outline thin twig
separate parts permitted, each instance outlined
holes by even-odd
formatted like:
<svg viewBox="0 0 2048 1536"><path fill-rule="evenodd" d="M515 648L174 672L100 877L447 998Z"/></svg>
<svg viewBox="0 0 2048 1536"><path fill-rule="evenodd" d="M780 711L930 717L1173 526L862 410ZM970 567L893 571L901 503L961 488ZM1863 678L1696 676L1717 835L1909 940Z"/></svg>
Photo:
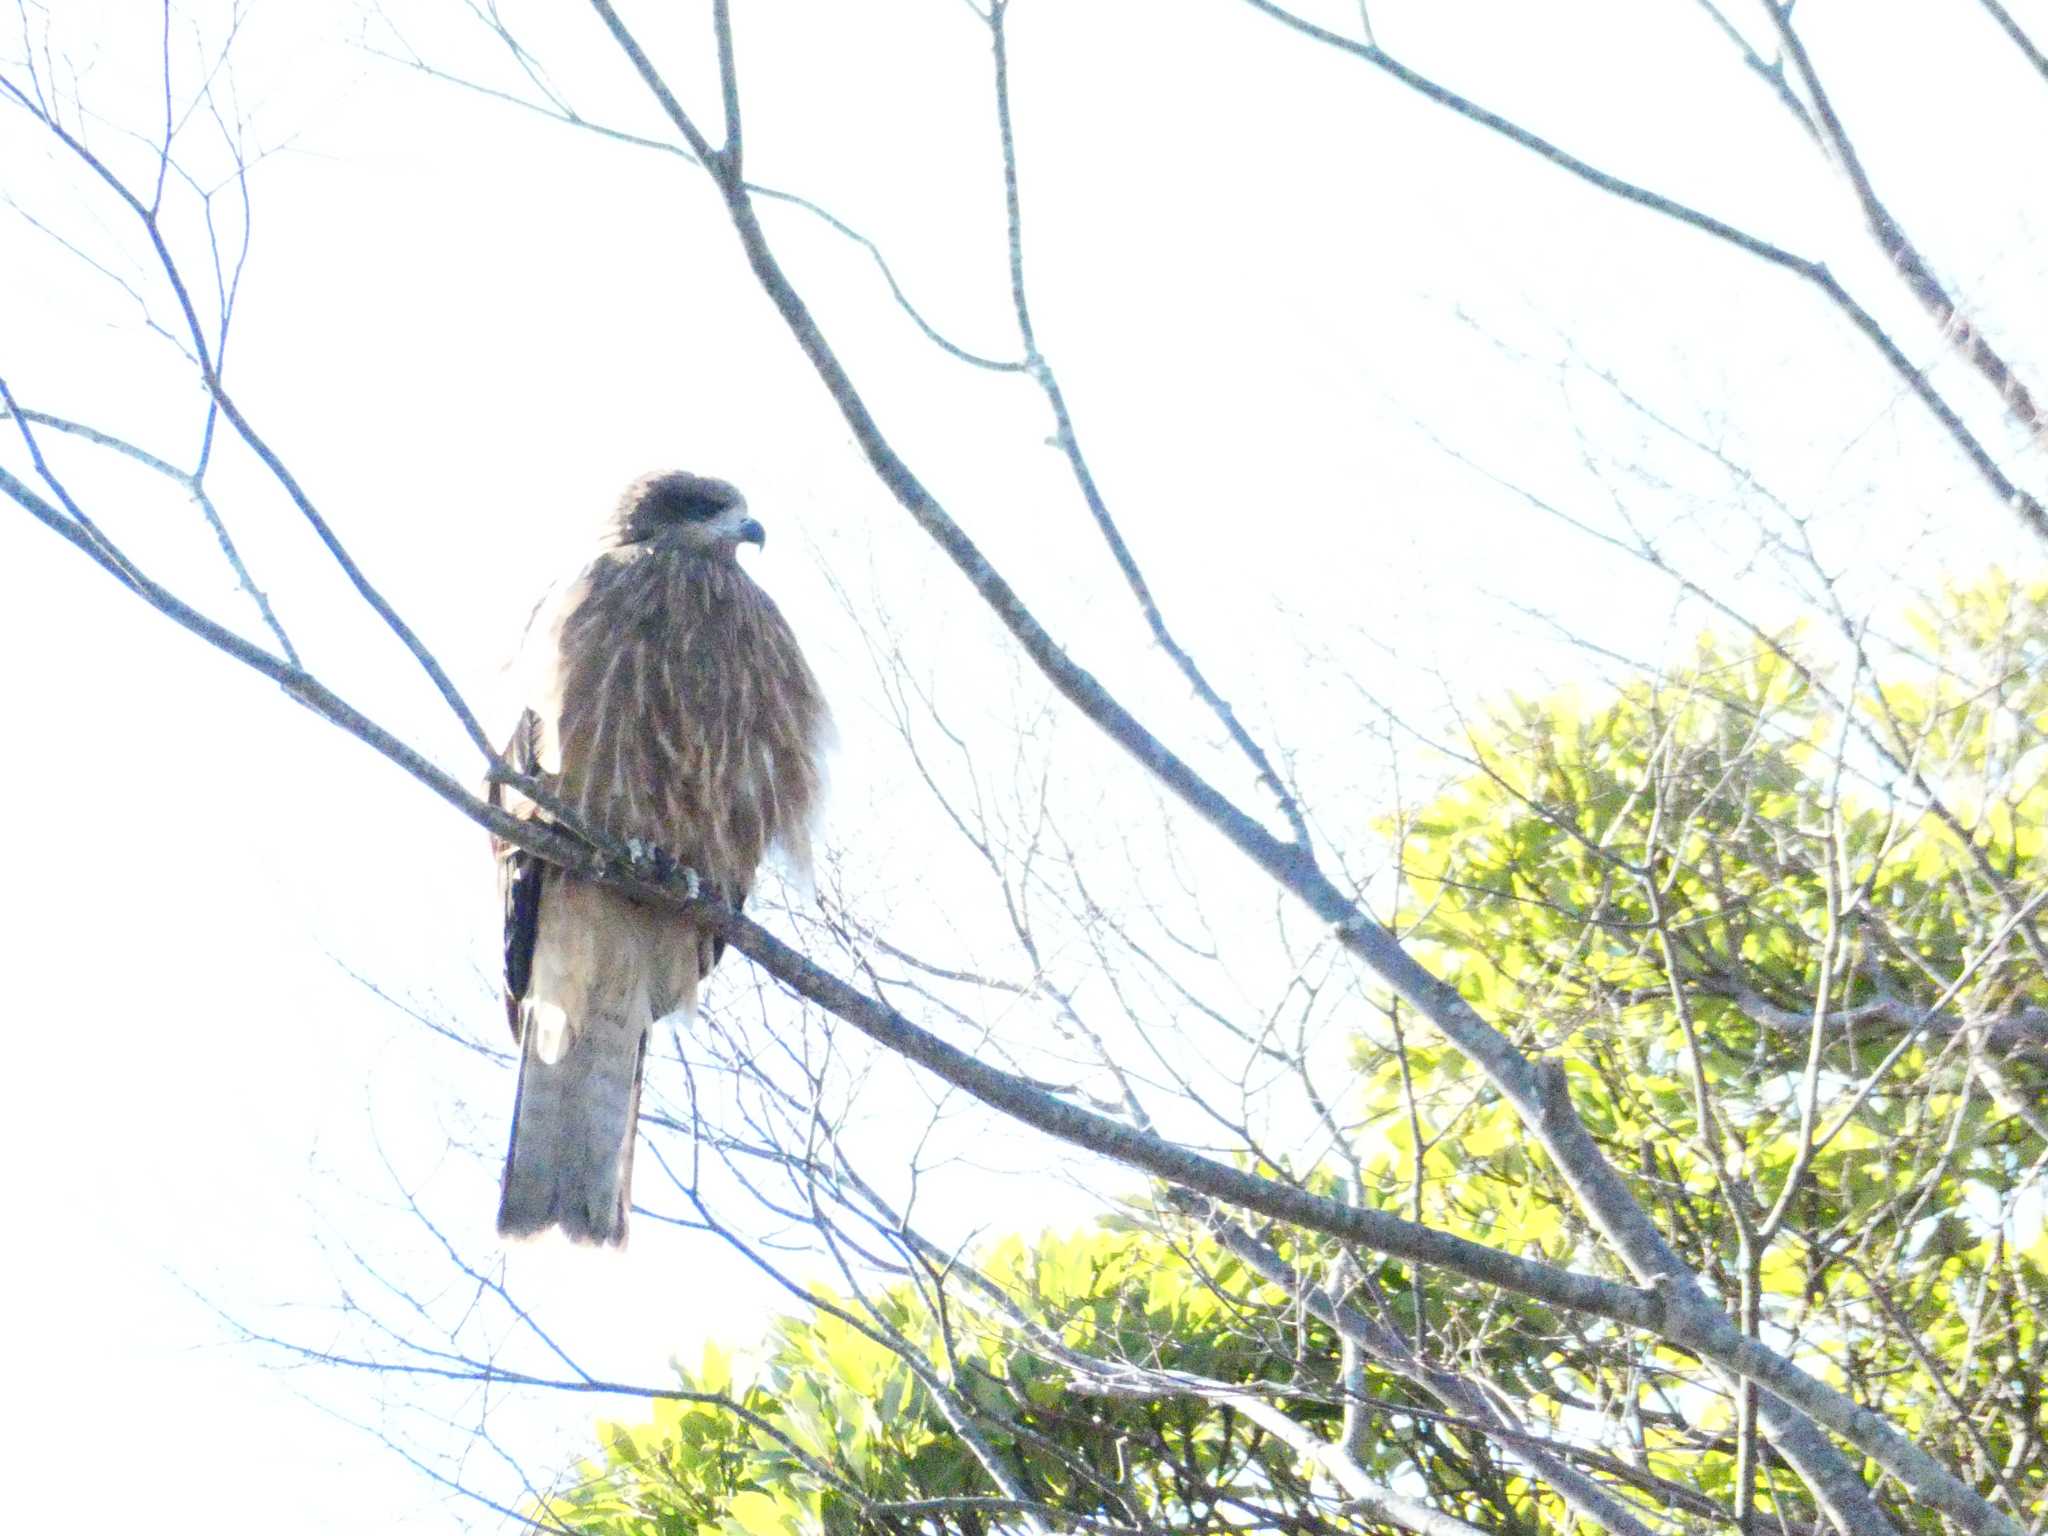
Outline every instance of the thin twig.
<svg viewBox="0 0 2048 1536"><path fill-rule="evenodd" d="M143 226L158 262L178 302L206 389L246 444L264 464L362 598L408 650L436 688L469 737L487 759L495 761L496 748L439 662L358 566L282 459L257 431L228 394L180 268L166 242L156 209L144 203L93 151L52 116L38 108L12 81L0 76L0 89L27 109L84 166L128 208Z"/></svg>
<svg viewBox="0 0 2048 1536"><path fill-rule="evenodd" d="M2028 37L2000 0L1980 0L1982 6L2020 51L2025 59L2048 81L2048 55Z"/></svg>
<svg viewBox="0 0 2048 1536"><path fill-rule="evenodd" d="M1811 283L1877 348L1885 361L1942 426L2001 502L2015 513L2030 532L2048 542L2048 506L2010 478L1981 441L1877 321L1841 284L1823 263L1799 255L1714 216L1602 170L1524 128L1405 66L1377 47L1334 33L1268 0L1242 1L1300 34L1361 59L1426 98L1536 154L1567 173L1611 195L1692 228Z"/></svg>
<svg viewBox="0 0 2048 1536"><path fill-rule="evenodd" d="M1012 299L1028 371L1045 396L1055 419L1057 442L1095 522L1137 604L1154 639L1250 763L1260 784L1272 794L1291 832L1294 846L1309 857L1310 835L1300 807L1268 755L1212 685L1186 648L1171 634L1161 610L1109 508L1080 445L1073 419L1055 372L1038 347L1025 283L1021 205L1016 147L1011 109L1006 3L996 3L987 19L992 39L995 97L1007 215L1007 240Z"/></svg>
<svg viewBox="0 0 2048 1536"><path fill-rule="evenodd" d="M1909 289L1947 340L1991 385L2018 424L2044 446L2048 446L2048 417L2021 379L1966 316L1878 194L1846 128L1838 116L1811 57L1790 19L1790 8L1771 0L1762 0L1788 56L1804 84L1827 147L1854 190L1870 233Z"/></svg>
<svg viewBox="0 0 2048 1536"><path fill-rule="evenodd" d="M94 427L28 408L13 408L0 403L0 420L12 414L24 422L75 436L135 461L180 485L201 509L241 590L248 593L266 627L276 639L284 656L296 667L301 659L274 611L266 593L254 581L217 508L200 478L137 446Z"/></svg>

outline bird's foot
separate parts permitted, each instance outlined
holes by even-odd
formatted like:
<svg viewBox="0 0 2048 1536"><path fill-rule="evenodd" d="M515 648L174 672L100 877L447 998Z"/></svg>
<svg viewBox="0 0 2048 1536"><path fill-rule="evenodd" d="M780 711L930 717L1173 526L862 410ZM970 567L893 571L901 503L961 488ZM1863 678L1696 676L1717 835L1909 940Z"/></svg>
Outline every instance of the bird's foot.
<svg viewBox="0 0 2048 1536"><path fill-rule="evenodd" d="M682 864L662 846L636 838L628 838L624 844L636 874L652 883L667 886L681 886L688 897L695 898L699 893L699 880L695 871Z"/></svg>

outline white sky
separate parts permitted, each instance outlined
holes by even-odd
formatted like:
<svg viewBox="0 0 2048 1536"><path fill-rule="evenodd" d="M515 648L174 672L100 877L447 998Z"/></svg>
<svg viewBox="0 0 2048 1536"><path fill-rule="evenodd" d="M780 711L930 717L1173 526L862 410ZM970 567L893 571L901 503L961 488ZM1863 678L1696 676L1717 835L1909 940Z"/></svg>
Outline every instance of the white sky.
<svg viewBox="0 0 2048 1536"><path fill-rule="evenodd" d="M1612 454L1641 438L1583 370L1604 371L1754 466L1845 558L1937 506L1944 540L1878 561L1869 590L2013 556L2011 523L1849 330L1793 282L1599 195L1226 0L1015 0L1013 60L1034 309L1102 480L1170 613L1249 717L1304 744L1306 774L1345 772L1341 677L1426 706L1438 669L1466 688L1532 688L1582 667L1502 615L1513 598L1641 655L1663 650L1668 596L1475 477L1445 446L1597 517L1581 438ZM484 1252L510 1078L375 1002L342 967L489 1033L495 916L481 837L392 771L129 600L28 518L0 513L0 783L8 804L9 1069L0 1080L0 1164L13 1172L15 1323L4 1351L11 1516L25 1529L142 1492L215 1532L490 1526L314 1404L364 1410L364 1388L231 1342L194 1290L235 1316L318 1343L351 1246L403 1271L420 1241L395 1178ZM430 82L351 46L370 20L348 3L255 1L237 44L234 82L260 143L286 143L252 178L256 226L229 382L383 589L480 705L531 601L617 485L646 466L683 463L739 481L772 534L755 571L788 608L838 700L845 742L830 842L863 880L914 905L932 813L894 773L856 626L827 591L825 569L887 614L961 711L1007 721L1010 663L988 661L988 625L867 475L692 171ZM1842 191L1687 2L1409 4L1374 5L1380 40L1407 61L1597 162L1830 261L2003 450L2011 440L1862 245ZM951 1L737 3L753 177L816 197L879 241L926 315L966 347L1012 351L983 34ZM1021 381L960 370L915 335L859 252L799 212L773 211L769 230L899 448L1076 651L1193 751L1210 736L1144 646ZM2048 318L2039 146L2048 140L2048 92L1966 1L1806 0L1799 15L1875 174L1932 259L2038 360ZM25 404L89 420L174 458L190 454L200 396L128 301L12 210L0 207L0 372ZM748 1336L754 1303L709 1242L642 1229L626 1261L522 1255L522 1283L598 1319L577 1339L594 1368L654 1381L708 1329ZM331 684L468 778L477 765L408 662L365 624L278 501L224 456L222 504L309 659ZM142 563L238 625L246 620L194 515L142 477L70 452L61 462ZM55 33L106 144L153 121L154 5L62 0ZM16 112L0 112L0 186L24 211L123 272L136 242ZM508 11L588 115L652 134L660 127L587 13L539 4ZM626 10L685 97L714 120L701 6ZM391 7L437 63L510 84L497 54L457 5ZM598 1405L572 1402L522 1450L565 1457ZM1042 1220L1063 1197L1009 1181L1016 1221ZM990 1156L1027 1170L1044 1151L1023 1137ZM2005 455L2039 493L2048 477L2037 451ZM1068 730L1078 773L1110 761ZM2039 39L2048 6L2009 0Z"/></svg>

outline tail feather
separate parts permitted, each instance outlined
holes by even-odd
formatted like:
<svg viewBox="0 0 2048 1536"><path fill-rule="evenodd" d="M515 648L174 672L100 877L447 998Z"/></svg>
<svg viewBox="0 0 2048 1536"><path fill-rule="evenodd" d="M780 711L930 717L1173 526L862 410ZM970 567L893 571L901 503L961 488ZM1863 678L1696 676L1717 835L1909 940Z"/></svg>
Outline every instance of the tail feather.
<svg viewBox="0 0 2048 1536"><path fill-rule="evenodd" d="M579 880L549 882L541 899L529 986L519 1009L522 1059L498 1217L500 1234L523 1237L558 1225L574 1241L617 1246L626 1240L634 1144L647 1039L655 1018L694 1004L701 934L672 916Z"/></svg>
<svg viewBox="0 0 2048 1536"><path fill-rule="evenodd" d="M572 1240L609 1246L624 1243L631 1197L630 1177L647 1033L644 1020L613 1014L592 1019L570 1039L567 1053L552 1063L542 1053L544 1031L527 1022L497 1225L502 1235L524 1237L558 1224Z"/></svg>

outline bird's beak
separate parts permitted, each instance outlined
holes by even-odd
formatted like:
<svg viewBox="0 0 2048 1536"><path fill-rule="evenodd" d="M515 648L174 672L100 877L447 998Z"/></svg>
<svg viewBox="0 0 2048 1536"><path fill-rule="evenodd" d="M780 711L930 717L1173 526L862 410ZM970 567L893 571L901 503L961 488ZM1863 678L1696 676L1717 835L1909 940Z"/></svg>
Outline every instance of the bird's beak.
<svg viewBox="0 0 2048 1536"><path fill-rule="evenodd" d="M765 547L765 530L759 521L749 518L740 524L738 531L738 542L751 543L758 547Z"/></svg>

